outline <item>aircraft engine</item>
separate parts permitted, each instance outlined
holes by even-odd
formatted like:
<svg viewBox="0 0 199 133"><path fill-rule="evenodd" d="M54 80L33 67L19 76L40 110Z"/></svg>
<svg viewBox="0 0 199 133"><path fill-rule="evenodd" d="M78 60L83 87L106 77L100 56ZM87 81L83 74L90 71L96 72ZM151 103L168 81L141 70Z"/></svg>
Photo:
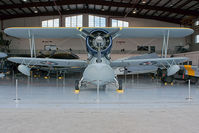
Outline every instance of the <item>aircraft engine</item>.
<svg viewBox="0 0 199 133"><path fill-rule="evenodd" d="M19 71L25 75L30 76L30 72L31 68L27 67L29 66L23 65L19 65L18 68Z"/></svg>
<svg viewBox="0 0 199 133"><path fill-rule="evenodd" d="M86 38L86 44L87 50L91 55L96 56L97 56L98 46L100 46L101 54L102 56L107 55L110 53L112 45L112 37L107 34L109 33L105 30L101 29L95 29L90 32L90 36L89 34Z"/></svg>
<svg viewBox="0 0 199 133"><path fill-rule="evenodd" d="M180 67L177 65L173 65L169 67L167 71L167 76L169 76L173 75L180 70Z"/></svg>

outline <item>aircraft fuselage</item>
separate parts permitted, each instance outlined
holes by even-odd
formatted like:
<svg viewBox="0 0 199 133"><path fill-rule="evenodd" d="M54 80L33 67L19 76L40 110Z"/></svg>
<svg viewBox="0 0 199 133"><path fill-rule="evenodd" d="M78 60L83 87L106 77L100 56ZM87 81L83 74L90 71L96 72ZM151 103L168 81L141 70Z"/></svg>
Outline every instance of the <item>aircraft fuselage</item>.
<svg viewBox="0 0 199 133"><path fill-rule="evenodd" d="M102 58L102 62L98 63L96 62L97 60L97 58L93 57L93 58L89 63L89 64L86 68L83 73L83 80L91 84L97 85L99 83L100 86L105 85L111 82L114 82L115 75L114 74L114 70L111 68L109 60L105 59L107 58Z"/></svg>

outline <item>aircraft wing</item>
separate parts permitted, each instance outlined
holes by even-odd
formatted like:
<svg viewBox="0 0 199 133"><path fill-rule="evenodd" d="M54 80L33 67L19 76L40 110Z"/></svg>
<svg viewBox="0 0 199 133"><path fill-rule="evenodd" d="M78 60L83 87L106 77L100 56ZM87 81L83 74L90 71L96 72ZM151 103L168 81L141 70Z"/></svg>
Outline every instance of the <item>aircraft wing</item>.
<svg viewBox="0 0 199 133"><path fill-rule="evenodd" d="M112 61L110 65L112 66L110 67L123 67L138 66L147 66L151 65L152 67L152 65L157 66L166 66L170 64L175 64L173 63L177 64L182 63L188 60L188 58L184 57L176 57L172 58L160 58L146 59L142 59L126 60L118 60Z"/></svg>
<svg viewBox="0 0 199 133"><path fill-rule="evenodd" d="M81 34L81 32L75 28L58 27L56 28L50 27L46 28L38 27L15 27L11 28L6 28L4 31L6 34L14 37L21 38L31 38L31 35L34 35L34 38L80 38L79 34Z"/></svg>
<svg viewBox="0 0 199 133"><path fill-rule="evenodd" d="M4 58L8 56L6 53L0 52L0 58Z"/></svg>
<svg viewBox="0 0 199 133"><path fill-rule="evenodd" d="M116 37L121 38L163 38L163 36L168 34L168 30L169 32L169 37L172 38L178 38L187 36L193 33L194 31L194 30L189 28L171 27L127 27L121 28L123 27L117 28L108 27L106 28L102 28L110 33L116 31L117 29L121 29L117 32L118 36ZM94 28L82 28L89 32Z"/></svg>
<svg viewBox="0 0 199 133"><path fill-rule="evenodd" d="M82 37L79 35L84 34L80 31L84 30L88 32L88 33L93 30L96 29L103 29L109 32L110 33L116 32L118 38L162 38L163 36L168 34L168 30L169 32L169 37L172 38L184 37L189 35L193 33L194 32L193 30L189 28L169 27L127 27L123 28L113 27L95 27L97 28L89 27L81 27L83 28L75 27L49 27L43 27L45 28L39 27L15 27L11 28L8 28L3 31L8 35L19 38L31 38L32 35L34 35L34 38L78 38Z"/></svg>
<svg viewBox="0 0 199 133"><path fill-rule="evenodd" d="M15 63L27 65L34 66L41 66L58 67L85 67L89 64L86 63L88 62L83 60L70 59L72 60L68 59L60 59L44 58L33 58L17 57L12 57L8 58L8 60Z"/></svg>

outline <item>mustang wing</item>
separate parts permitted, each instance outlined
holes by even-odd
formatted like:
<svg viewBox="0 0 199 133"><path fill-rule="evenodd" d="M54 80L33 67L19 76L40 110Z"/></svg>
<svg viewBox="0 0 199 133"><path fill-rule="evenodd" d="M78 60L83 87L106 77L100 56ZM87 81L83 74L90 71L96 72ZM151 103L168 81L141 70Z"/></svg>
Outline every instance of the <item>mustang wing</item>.
<svg viewBox="0 0 199 133"><path fill-rule="evenodd" d="M33 58L17 57L12 57L8 58L9 61L14 62L20 64L28 65L33 66L46 66L61 67L85 67L89 64L86 63L88 62L83 60L78 60L60 59L44 58Z"/></svg>
<svg viewBox="0 0 199 133"><path fill-rule="evenodd" d="M160 58L146 59L142 59L126 60L118 60L112 61L110 65L113 67L123 67L138 66L148 66L150 65L159 66L166 65L164 66L175 63L177 64L182 63L188 60L188 58L184 57L176 57L174 58Z"/></svg>

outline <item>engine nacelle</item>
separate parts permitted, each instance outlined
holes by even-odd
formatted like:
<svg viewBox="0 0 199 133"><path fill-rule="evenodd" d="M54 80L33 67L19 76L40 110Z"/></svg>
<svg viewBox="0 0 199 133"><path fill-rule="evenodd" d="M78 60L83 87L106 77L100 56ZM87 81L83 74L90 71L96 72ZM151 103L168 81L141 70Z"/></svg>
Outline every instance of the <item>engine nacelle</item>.
<svg viewBox="0 0 199 133"><path fill-rule="evenodd" d="M27 67L29 66L23 65L19 65L18 68L19 71L25 75L30 76L30 72L31 68Z"/></svg>
<svg viewBox="0 0 199 133"><path fill-rule="evenodd" d="M101 53L102 56L107 55L110 53L112 45L112 38L111 36L107 36L108 32L106 30L100 29L94 29L96 30L92 30L90 33L91 36L87 36L86 39L86 45L88 53L94 56L97 56L98 50L98 48L97 43L99 42L101 43L100 47Z"/></svg>
<svg viewBox="0 0 199 133"><path fill-rule="evenodd" d="M167 76L169 76L173 75L180 70L180 67L177 65L172 65L172 67L171 65L167 71Z"/></svg>

